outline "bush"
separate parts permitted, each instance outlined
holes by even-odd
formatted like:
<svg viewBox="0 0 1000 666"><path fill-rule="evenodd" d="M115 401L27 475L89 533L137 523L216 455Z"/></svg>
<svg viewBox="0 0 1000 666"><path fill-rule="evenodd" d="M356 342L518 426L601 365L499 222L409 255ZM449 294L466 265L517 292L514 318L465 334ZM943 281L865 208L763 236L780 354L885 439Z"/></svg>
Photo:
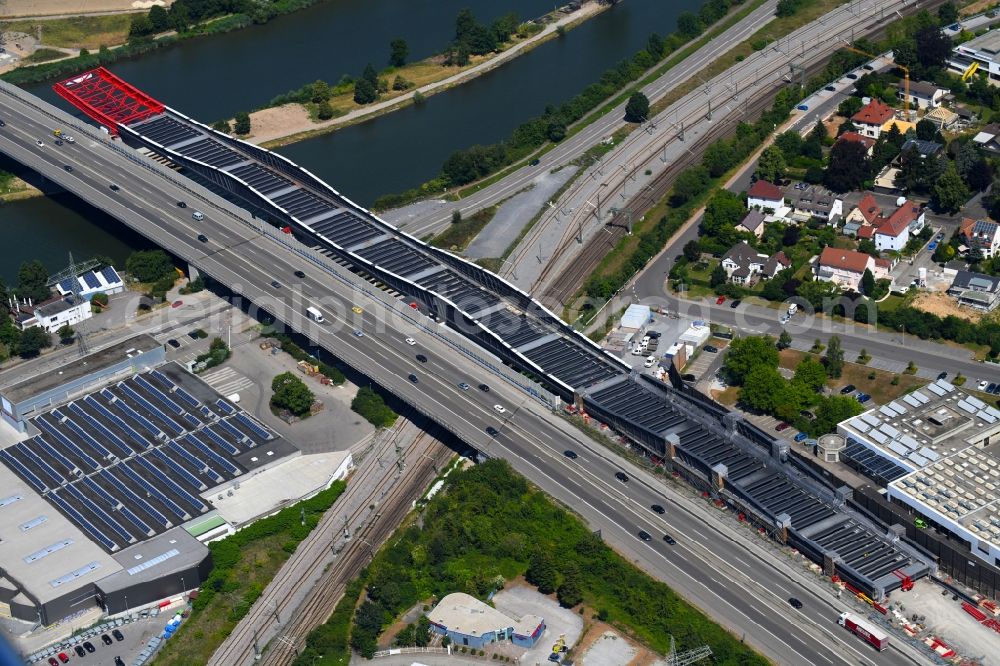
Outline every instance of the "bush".
<svg viewBox="0 0 1000 666"><path fill-rule="evenodd" d="M351 409L363 417L376 427L389 427L395 422L397 415L385 403L383 398L370 387L361 387L352 402Z"/></svg>
<svg viewBox="0 0 1000 666"><path fill-rule="evenodd" d="M125 264L126 270L137 282L152 283L164 278L177 276L173 263L168 255L163 250L141 250L132 253L127 259Z"/></svg>
<svg viewBox="0 0 1000 666"><path fill-rule="evenodd" d="M286 409L294 415L301 416L309 411L315 399L312 392L299 377L291 372L286 372L278 375L273 379L271 387L273 394L270 401L272 405L280 409Z"/></svg>
<svg viewBox="0 0 1000 666"><path fill-rule="evenodd" d="M204 364L202 371L219 365L230 357L231 351L226 344L221 338L216 337L211 342L208 352L200 355L195 359L196 364ZM205 332L198 328L198 331Z"/></svg>

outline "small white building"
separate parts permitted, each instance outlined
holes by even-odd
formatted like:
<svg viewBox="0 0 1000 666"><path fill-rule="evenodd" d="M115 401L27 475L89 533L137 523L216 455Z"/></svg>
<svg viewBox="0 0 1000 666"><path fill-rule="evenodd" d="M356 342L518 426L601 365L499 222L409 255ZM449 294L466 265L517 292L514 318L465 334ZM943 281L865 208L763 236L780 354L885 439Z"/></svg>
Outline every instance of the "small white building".
<svg viewBox="0 0 1000 666"><path fill-rule="evenodd" d="M931 83L923 81L918 81L909 83L909 103L911 108L928 109L932 109L940 107L945 97L950 91L946 89L942 89ZM896 96L905 103L907 97L906 93L905 86L900 86Z"/></svg>
<svg viewBox="0 0 1000 666"><path fill-rule="evenodd" d="M87 271L74 278L68 278L57 283L56 287L59 293L64 296L74 293L89 300L95 293L103 293L109 295L116 294L124 291L124 282L112 266L107 266L98 270Z"/></svg>
<svg viewBox="0 0 1000 666"><path fill-rule="evenodd" d="M756 207L762 210L768 210L776 212L786 207L784 196L780 188L770 182L762 180L757 180L750 188L747 193L748 197L747 205L749 209Z"/></svg>
<svg viewBox="0 0 1000 666"><path fill-rule="evenodd" d="M65 297L55 297L39 304L26 306L20 304L14 318L22 331L37 326L42 328L50 333L54 333L64 325L75 325L92 317L91 303L87 300L70 295Z"/></svg>
<svg viewBox="0 0 1000 666"><path fill-rule="evenodd" d="M639 330L649 323L651 318L651 311L649 306L638 304L630 304L622 317L620 326L624 329L633 330Z"/></svg>

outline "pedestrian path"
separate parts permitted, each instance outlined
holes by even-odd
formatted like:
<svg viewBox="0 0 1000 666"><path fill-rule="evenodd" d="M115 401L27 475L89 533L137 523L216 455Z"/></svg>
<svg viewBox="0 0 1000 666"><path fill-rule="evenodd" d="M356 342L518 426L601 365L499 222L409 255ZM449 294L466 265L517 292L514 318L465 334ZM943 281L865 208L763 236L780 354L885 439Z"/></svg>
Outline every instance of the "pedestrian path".
<svg viewBox="0 0 1000 666"><path fill-rule="evenodd" d="M228 395L250 388L254 385L250 379L229 367L225 367L214 371L203 374L201 378L221 394Z"/></svg>

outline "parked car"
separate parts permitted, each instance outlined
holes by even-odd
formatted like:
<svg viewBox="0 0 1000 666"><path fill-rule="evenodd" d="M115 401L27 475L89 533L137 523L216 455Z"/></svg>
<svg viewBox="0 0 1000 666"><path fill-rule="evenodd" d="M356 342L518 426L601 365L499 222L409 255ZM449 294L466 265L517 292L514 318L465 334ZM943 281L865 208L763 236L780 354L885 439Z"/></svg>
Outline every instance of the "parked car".
<svg viewBox="0 0 1000 666"><path fill-rule="evenodd" d="M787 429L791 425L786 422L781 422L775 427L775 431L780 432L781 432Z"/></svg>
<svg viewBox="0 0 1000 666"><path fill-rule="evenodd" d="M871 395L860 393L855 396L859 403L863 404L871 400Z"/></svg>
<svg viewBox="0 0 1000 666"><path fill-rule="evenodd" d="M937 375L937 380L944 380L947 378L948 374L945 370Z"/></svg>
<svg viewBox="0 0 1000 666"><path fill-rule="evenodd" d="M721 305L725 302L726 298L726 297L721 295L717 298L716 303L717 305Z"/></svg>
<svg viewBox="0 0 1000 666"><path fill-rule="evenodd" d="M836 92L836 88L832 85L829 85L824 87L824 89L831 92Z"/></svg>
<svg viewBox="0 0 1000 666"><path fill-rule="evenodd" d="M933 252L937 248L938 242L936 241L932 241L927 245L927 249L929 252Z"/></svg>
<svg viewBox="0 0 1000 666"><path fill-rule="evenodd" d="M717 347L711 345L707 345L703 348L705 352L710 353L716 353L719 351Z"/></svg>
<svg viewBox="0 0 1000 666"><path fill-rule="evenodd" d="M796 434L794 438L795 443L796 442L800 442L806 439L807 439L808 435L805 433L801 432L797 434Z"/></svg>
<svg viewBox="0 0 1000 666"><path fill-rule="evenodd" d="M115 640L120 642L124 640L124 637L122 633L119 629L116 629L112 631L112 635L115 639Z"/></svg>
<svg viewBox="0 0 1000 666"><path fill-rule="evenodd" d="M86 656L86 653L84 649L81 645L76 645L73 649L75 653L76 653L78 657L82 658Z"/></svg>
<svg viewBox="0 0 1000 666"><path fill-rule="evenodd" d="M175 349L180 347L180 343L175 339L168 339L167 342L171 347L175 348Z"/></svg>
<svg viewBox="0 0 1000 666"><path fill-rule="evenodd" d="M987 388L985 392L988 393L993 394L997 389L997 384L991 382L987 387Z"/></svg>
<svg viewBox="0 0 1000 666"><path fill-rule="evenodd" d="M96 649L90 641L86 641L83 643L83 647L85 648L88 653L93 653Z"/></svg>
<svg viewBox="0 0 1000 666"><path fill-rule="evenodd" d="M796 107L796 109L802 111L808 111L809 108L807 104L801 104Z"/></svg>
<svg viewBox="0 0 1000 666"><path fill-rule="evenodd" d="M856 387L852 384L848 384L841 389L840 392L843 396L851 393L855 391Z"/></svg>
<svg viewBox="0 0 1000 666"><path fill-rule="evenodd" d="M732 301L730 305L731 310L732 309L736 309L743 302L739 299L735 299L737 300Z"/></svg>
<svg viewBox="0 0 1000 666"><path fill-rule="evenodd" d="M49 666L59 666L59 661L54 657L49 657L48 662Z"/></svg>
<svg viewBox="0 0 1000 666"><path fill-rule="evenodd" d="M101 638L102 642L106 645L110 645L114 642L113 641L109 635L105 633L106 634L102 634Z"/></svg>
<svg viewBox="0 0 1000 666"><path fill-rule="evenodd" d="M68 663L69 659L68 655L64 652L60 652L57 656L59 660L63 663Z"/></svg>
<svg viewBox="0 0 1000 666"><path fill-rule="evenodd" d="M988 385L989 382L987 380L983 380L979 382L978 387L979 391L984 391Z"/></svg>
<svg viewBox="0 0 1000 666"><path fill-rule="evenodd" d="M844 76L848 79L853 80L854 80L858 79L858 75L853 73L849 73Z"/></svg>

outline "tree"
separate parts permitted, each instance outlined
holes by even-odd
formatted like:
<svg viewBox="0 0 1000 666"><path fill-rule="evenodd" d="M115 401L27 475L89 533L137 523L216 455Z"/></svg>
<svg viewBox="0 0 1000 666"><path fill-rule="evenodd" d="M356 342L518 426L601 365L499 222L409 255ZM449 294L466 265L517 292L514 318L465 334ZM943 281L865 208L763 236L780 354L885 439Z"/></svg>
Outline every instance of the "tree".
<svg viewBox="0 0 1000 666"><path fill-rule="evenodd" d="M928 141L936 141L939 137L938 128L933 122L925 118L923 118L917 122L915 127L916 137L921 140Z"/></svg>
<svg viewBox="0 0 1000 666"><path fill-rule="evenodd" d="M842 375L844 360L844 354L841 342L839 336L834 335L829 339L824 360L827 375L832 378L838 378Z"/></svg>
<svg viewBox="0 0 1000 666"><path fill-rule="evenodd" d="M799 382L814 392L818 391L825 385L827 378L827 371L823 364L811 358L808 357L801 361L796 368L793 381Z"/></svg>
<svg viewBox="0 0 1000 666"><path fill-rule="evenodd" d="M758 178L774 183L779 181L784 177L787 166L785 161L785 157L781 149L774 145L770 145L761 154L758 161L756 171Z"/></svg>
<svg viewBox="0 0 1000 666"><path fill-rule="evenodd" d="M666 52L666 44L661 36L655 32L651 33L647 41L646 50L652 57L658 61L662 59Z"/></svg>
<svg viewBox="0 0 1000 666"><path fill-rule="evenodd" d="M860 413L864 409L853 397L836 395L823 398L815 411L816 417L813 423L813 427L818 435L834 431L837 424Z"/></svg>
<svg viewBox="0 0 1000 666"><path fill-rule="evenodd" d="M937 13L940 24L945 26L955 23L958 19L958 10L953 2L950 0L949 1L940 6Z"/></svg>
<svg viewBox="0 0 1000 666"><path fill-rule="evenodd" d="M362 105L372 103L378 99L377 83L373 83L366 79L362 78L355 82L354 99L355 103Z"/></svg>
<svg viewBox="0 0 1000 666"><path fill-rule="evenodd" d="M130 27L128 37L129 41L136 41L144 38L153 32L153 26L148 14L137 14L133 15L130 23Z"/></svg>
<svg viewBox="0 0 1000 666"><path fill-rule="evenodd" d="M364 69L362 74L361 79L365 80L371 83L372 85L377 87L378 83L378 76L377 72L371 62L369 62Z"/></svg>
<svg viewBox="0 0 1000 666"><path fill-rule="evenodd" d="M311 90L311 102L318 104L327 101L331 98L332 93L329 84L322 80L317 80L310 86Z"/></svg>
<svg viewBox="0 0 1000 666"><path fill-rule="evenodd" d="M790 347L792 343L792 338L790 334L783 328L778 338L776 345L777 349L782 350L786 349Z"/></svg>
<svg viewBox="0 0 1000 666"><path fill-rule="evenodd" d="M867 149L863 144L856 142L842 141L835 144L830 151L829 162L825 175L824 184L835 192L842 193L857 189L870 177L870 161L867 153Z"/></svg>
<svg viewBox="0 0 1000 666"><path fill-rule="evenodd" d="M61 342L65 344L73 340L75 334L75 330L69 324L65 324L57 330L57 334Z"/></svg>
<svg viewBox="0 0 1000 666"><path fill-rule="evenodd" d="M555 121L548 124L547 137L551 142L556 143L560 142L566 137L567 129L565 124L561 122Z"/></svg>
<svg viewBox="0 0 1000 666"><path fill-rule="evenodd" d="M127 259L125 264L126 270L132 277L140 282L151 283L171 275L175 274L173 263L165 252L161 250L140 250L132 253Z"/></svg>
<svg viewBox="0 0 1000 666"><path fill-rule="evenodd" d="M914 37L918 62L926 70L941 68L946 62L951 53L953 45L951 39L945 35L937 25L929 25L918 30Z"/></svg>
<svg viewBox="0 0 1000 666"><path fill-rule="evenodd" d="M231 133L232 129L230 124L228 120L219 120L212 124L212 128L215 130L227 134Z"/></svg>
<svg viewBox="0 0 1000 666"><path fill-rule="evenodd" d="M707 205L700 226L701 233L704 239L716 240L724 252L740 238L735 226L746 213L746 208L740 195L726 190L720 190L712 196Z"/></svg>
<svg viewBox="0 0 1000 666"><path fill-rule="evenodd" d="M875 280L871 270L866 268L863 274L860 282L861 292L869 297L873 294L875 287Z"/></svg>
<svg viewBox="0 0 1000 666"><path fill-rule="evenodd" d="M957 172L953 162L948 161L943 174L937 180L933 187L932 205L937 211L952 214L958 211L969 198L970 194L967 186Z"/></svg>
<svg viewBox="0 0 1000 666"><path fill-rule="evenodd" d="M838 126L837 132L837 136L839 137L848 132L856 132L857 128L854 124L850 118L849 118Z"/></svg>
<svg viewBox="0 0 1000 666"><path fill-rule="evenodd" d="M327 120L332 118L334 114L333 108L328 101L322 101L317 107L317 118L322 121Z"/></svg>
<svg viewBox="0 0 1000 666"><path fill-rule="evenodd" d="M48 271L39 259L28 262L23 262L18 269L17 282L14 292L20 299L30 299L36 303L47 300L51 295L51 291L47 284L49 277Z"/></svg>
<svg viewBox="0 0 1000 666"><path fill-rule="evenodd" d="M151 27L151 31L156 33L168 31L171 27L171 20L166 9L158 5L153 5L148 12L148 17Z"/></svg>
<svg viewBox="0 0 1000 666"><path fill-rule="evenodd" d="M849 96L842 101L838 107L838 113L843 116L850 118L858 112L863 106L862 100L858 97L854 96Z"/></svg>
<svg viewBox="0 0 1000 666"><path fill-rule="evenodd" d="M792 224L785 227L782 236L781 242L783 247L792 247L798 244L801 234L801 230L799 226L794 224Z"/></svg>
<svg viewBox="0 0 1000 666"><path fill-rule="evenodd" d="M734 158L732 150L727 141L723 140L719 140L710 144L703 155L702 164L708 169L710 174L713 178L721 176L733 166L734 162Z"/></svg>
<svg viewBox="0 0 1000 666"><path fill-rule="evenodd" d="M746 377L755 367L764 366L777 369L778 361L778 352L771 339L759 336L750 336L733 340L726 355L723 368L731 383L735 385L743 385Z"/></svg>
<svg viewBox="0 0 1000 666"><path fill-rule="evenodd" d="M715 267L711 273L709 282L712 288L716 288L726 283L728 279L728 275L720 262Z"/></svg>
<svg viewBox="0 0 1000 666"><path fill-rule="evenodd" d="M567 608L571 608L576 606L583 601L583 595L581 581L581 574L578 565L571 561L565 565L563 572L563 581L557 590L557 595L560 605Z"/></svg>
<svg viewBox="0 0 1000 666"><path fill-rule="evenodd" d="M183 2L174 2L168 11L171 24L175 30L181 32L186 31L191 22L189 10Z"/></svg>
<svg viewBox="0 0 1000 666"><path fill-rule="evenodd" d="M550 558L542 549L538 549L532 555L525 577L528 582L536 586L541 594L549 594L555 591L557 583L557 570L553 562Z"/></svg>
<svg viewBox="0 0 1000 666"><path fill-rule="evenodd" d="M251 130L251 122L249 114L245 112L240 112L235 115L234 122L234 132L239 135L248 135Z"/></svg>
<svg viewBox="0 0 1000 666"><path fill-rule="evenodd" d="M677 33L686 40L695 38L700 35L704 28L698 16L689 11L682 11L677 18Z"/></svg>
<svg viewBox="0 0 1000 666"><path fill-rule="evenodd" d="M699 244L697 240L691 240L685 244L682 251L684 256L688 261L692 262L699 261L701 253Z"/></svg>
<svg viewBox="0 0 1000 666"><path fill-rule="evenodd" d="M788 130L778 135L775 139L774 143L781 151L787 160L792 160L800 155L803 142L803 140L799 133L793 130Z"/></svg>
<svg viewBox="0 0 1000 666"><path fill-rule="evenodd" d="M670 203L675 206L680 206L684 204L705 192L710 182L709 172L701 164L687 168L680 173L674 183L670 199Z"/></svg>
<svg viewBox="0 0 1000 666"><path fill-rule="evenodd" d="M630 96L625 109L625 120L629 122L642 122L647 119L649 112L649 100L642 92L635 92Z"/></svg>
<svg viewBox="0 0 1000 666"><path fill-rule="evenodd" d="M406 64L406 60L409 54L409 48L407 42L401 38L395 38L390 43L390 47L389 64L394 67L401 67Z"/></svg>
<svg viewBox="0 0 1000 666"><path fill-rule="evenodd" d="M26 359L36 357L40 354L41 350L52 346L51 335L41 327L35 326L27 329L20 334L17 343L17 352L20 357Z"/></svg>
<svg viewBox="0 0 1000 666"><path fill-rule="evenodd" d="M751 370L746 377L740 392L740 401L752 409L767 413L774 413L779 403L779 397L782 392L785 381L774 367L759 365Z"/></svg>

